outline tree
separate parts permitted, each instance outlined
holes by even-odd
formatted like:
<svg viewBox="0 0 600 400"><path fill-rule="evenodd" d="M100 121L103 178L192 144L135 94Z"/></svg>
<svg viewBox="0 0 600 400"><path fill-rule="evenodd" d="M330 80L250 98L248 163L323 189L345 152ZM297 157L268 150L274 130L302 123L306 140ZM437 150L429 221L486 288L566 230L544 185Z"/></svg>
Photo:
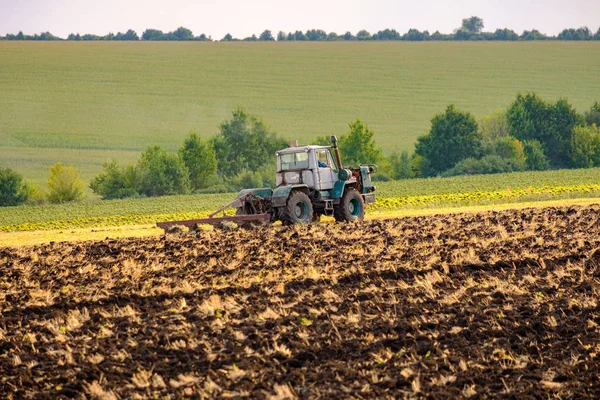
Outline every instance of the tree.
<svg viewBox="0 0 600 400"><path fill-rule="evenodd" d="M185 41L194 40L193 32L189 29L184 27L180 27L172 33L174 37L175 36L176 40L181 41Z"/></svg>
<svg viewBox="0 0 600 400"><path fill-rule="evenodd" d="M138 166L132 164L125 167L120 167L115 159L111 161L103 164L104 171L100 174L92 179L90 186L93 192L99 195L104 199L116 199L139 196L141 181L141 172Z"/></svg>
<svg viewBox="0 0 600 400"><path fill-rule="evenodd" d="M307 39L305 35L302 31L296 31L294 34L294 40L301 41L306 41Z"/></svg>
<svg viewBox="0 0 600 400"><path fill-rule="evenodd" d="M574 127L583 124L583 119L567 101L562 98L553 104L547 103L534 93L529 93L525 95L519 94L516 99L507 110L507 118L509 123L511 135L520 140L539 140L551 165L556 168L567 167L571 165L571 159L569 153L572 132Z"/></svg>
<svg viewBox="0 0 600 400"><path fill-rule="evenodd" d="M280 31L279 32L277 35L277 41L286 41L287 39L287 37L285 33L286 32Z"/></svg>
<svg viewBox="0 0 600 400"><path fill-rule="evenodd" d="M272 34L270 30L264 30L260 35L258 39L260 41L274 41L274 39Z"/></svg>
<svg viewBox="0 0 600 400"><path fill-rule="evenodd" d="M215 150L212 142L205 142L195 133L191 133L185 141L179 150L179 154L189 172L190 181L192 188L196 190L206 188L214 184L217 178L217 167L218 165Z"/></svg>
<svg viewBox="0 0 600 400"><path fill-rule="evenodd" d="M545 35L541 33L537 30L533 29L534 30L530 31L525 30L521 36L521 39L528 41L543 40L548 39Z"/></svg>
<svg viewBox="0 0 600 400"><path fill-rule="evenodd" d="M366 30L361 30L357 33L356 37L359 41L370 40L371 38L371 34Z"/></svg>
<svg viewBox="0 0 600 400"><path fill-rule="evenodd" d="M221 40L222 41L232 41L233 38L231 34L227 33Z"/></svg>
<svg viewBox="0 0 600 400"><path fill-rule="evenodd" d="M151 29L147 29L143 32L142 36L142 40L147 40L145 41L154 40L163 40L165 35L164 34L161 30Z"/></svg>
<svg viewBox="0 0 600 400"><path fill-rule="evenodd" d="M77 200L83 197L84 191L84 184L80 177L80 172L71 165L64 166L61 162L59 162L50 167L50 174L48 180L48 189L49 187L48 200L52 203L63 203Z"/></svg>
<svg viewBox="0 0 600 400"><path fill-rule="evenodd" d="M253 172L270 163L275 162L274 153L287 145L286 141L268 129L262 121L238 107L232 114L232 119L221 124L220 131L213 139L213 144L217 159L219 173L226 177L232 177L245 170Z"/></svg>
<svg viewBox="0 0 600 400"><path fill-rule="evenodd" d="M311 29L313 30L307 30L306 35L307 39L310 41L319 41L326 40L327 38L327 34L325 31L316 29Z"/></svg>
<svg viewBox="0 0 600 400"><path fill-rule="evenodd" d="M544 153L543 147L539 141L535 140L529 140L523 142L525 156L526 158L526 165L529 170L540 171L546 170L550 168L549 163Z"/></svg>
<svg viewBox="0 0 600 400"><path fill-rule="evenodd" d="M342 161L344 165L371 164L376 164L381 158L381 151L377 149L373 137L375 133L371 130L358 119L349 124L350 132L340 138L339 143L340 150L342 157Z"/></svg>
<svg viewBox="0 0 600 400"><path fill-rule="evenodd" d="M412 169L412 164L411 159L407 151L403 151L400 155L396 152L392 153L388 159L392 169L391 174L393 179L397 180L400 179L408 179L414 177L414 173Z"/></svg>
<svg viewBox="0 0 600 400"><path fill-rule="evenodd" d="M504 29L497 29L494 34L494 40L507 41L515 41L519 39L519 36L512 30L506 28Z"/></svg>
<svg viewBox="0 0 600 400"><path fill-rule="evenodd" d="M588 168L600 165L596 163L596 159L600 159L600 131L594 124L593 126L579 127L575 127L571 139L571 155L572 165L577 168Z"/></svg>
<svg viewBox="0 0 600 400"><path fill-rule="evenodd" d="M178 154L168 153L165 149L155 145L148 148L142 155L139 164L141 176L140 194L150 197L157 196L181 194L187 194L191 192L191 187L189 177L189 172L182 159Z"/></svg>
<svg viewBox="0 0 600 400"><path fill-rule="evenodd" d="M596 40L600 40L600 27L594 36L594 38L592 39Z"/></svg>
<svg viewBox="0 0 600 400"><path fill-rule="evenodd" d="M505 159L512 159L524 165L526 160L523 144L519 140L509 136L497 139L494 144L494 154Z"/></svg>
<svg viewBox="0 0 600 400"><path fill-rule="evenodd" d="M428 134L417 139L415 153L427 161L428 168L422 171L425 176L433 176L451 168L460 161L470 157L478 158L482 152L482 137L478 130L477 123L472 114L458 110L454 105L449 105L444 113L434 116L431 122L431 128Z"/></svg>
<svg viewBox="0 0 600 400"><path fill-rule="evenodd" d="M495 141L500 138L506 137L510 135L510 127L507 120L505 112L501 110L497 110L497 111L489 115L478 121L479 130L481 134L485 141L490 142Z"/></svg>
<svg viewBox="0 0 600 400"><path fill-rule="evenodd" d="M585 119L587 124L590 125L594 125L594 124L599 127L600 127L600 102L595 102L590 109L590 110L585 113Z"/></svg>
<svg viewBox="0 0 600 400"><path fill-rule="evenodd" d="M28 200L30 189L24 180L22 176L12 169L0 167L0 206L15 206L23 203Z"/></svg>
<svg viewBox="0 0 600 400"><path fill-rule="evenodd" d="M356 39L349 30L343 35L343 39L347 41L355 40Z"/></svg>
<svg viewBox="0 0 600 400"><path fill-rule="evenodd" d="M425 41L425 34L416 29L411 29L403 36L403 40L410 41Z"/></svg>
<svg viewBox="0 0 600 400"><path fill-rule="evenodd" d="M462 26L461 28L462 30L471 34L479 34L482 30L484 27L484 23L482 19L478 17L474 16L462 20Z"/></svg>

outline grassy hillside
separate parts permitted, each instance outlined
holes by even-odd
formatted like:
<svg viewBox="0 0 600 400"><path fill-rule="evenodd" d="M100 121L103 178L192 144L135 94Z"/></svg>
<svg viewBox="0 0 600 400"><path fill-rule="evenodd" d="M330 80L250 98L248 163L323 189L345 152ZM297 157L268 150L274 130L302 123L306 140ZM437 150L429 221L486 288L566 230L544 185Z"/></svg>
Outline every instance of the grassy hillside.
<svg viewBox="0 0 600 400"><path fill-rule="evenodd" d="M156 143L175 150L189 131L195 130L204 135L214 134L219 123L229 117L231 109L240 105L261 116L272 128L286 137L309 141L313 136L345 132L347 123L359 116L376 131L378 142L388 151L411 148L416 137L427 130L432 115L451 103L482 116L509 104L517 92L532 90L547 98L567 97L580 110L586 109L600 94L600 43L208 43L78 43L0 42L0 163L17 169L38 183L45 181L48 166L58 160L80 165L86 181L98 172L103 161L112 157L125 161L135 159L148 144Z"/></svg>

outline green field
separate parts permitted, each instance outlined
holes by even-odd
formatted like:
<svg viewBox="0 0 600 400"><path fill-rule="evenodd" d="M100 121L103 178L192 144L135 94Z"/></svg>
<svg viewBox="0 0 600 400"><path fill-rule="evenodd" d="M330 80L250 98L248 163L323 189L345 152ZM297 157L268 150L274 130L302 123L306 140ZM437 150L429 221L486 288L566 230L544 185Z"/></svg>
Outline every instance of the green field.
<svg viewBox="0 0 600 400"><path fill-rule="evenodd" d="M368 214L404 211L501 204L581 198L600 197L600 168L533 172L439 178L419 179L377 183L377 203L369 208ZM91 201L58 205L24 206L0 208L0 232L64 229L148 224L163 221L202 218L235 198L233 194L213 194L102 201Z"/></svg>
<svg viewBox="0 0 600 400"><path fill-rule="evenodd" d="M147 145L157 143L174 151L191 130L207 136L216 133L218 124L228 118L232 109L239 105L261 116L276 131L286 137L307 141L318 135L345 133L347 122L359 117L375 130L377 141L387 152L411 148L416 137L427 130L432 116L452 102L480 117L508 105L519 91L535 91L547 99L566 97L582 112L600 97L600 43L537 42L533 43L401 43L395 42L303 43L155 43L0 42L0 164L13 167L35 182L44 184L48 173L47 167L57 161L78 164L86 181L99 172L103 161L114 157L124 162L134 160Z"/></svg>

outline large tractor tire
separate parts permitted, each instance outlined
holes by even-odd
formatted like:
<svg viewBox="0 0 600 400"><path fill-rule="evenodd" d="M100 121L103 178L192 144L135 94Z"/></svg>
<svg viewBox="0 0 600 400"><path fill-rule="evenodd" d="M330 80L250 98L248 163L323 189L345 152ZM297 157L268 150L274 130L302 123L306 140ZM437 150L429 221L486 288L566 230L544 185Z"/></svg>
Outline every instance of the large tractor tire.
<svg viewBox="0 0 600 400"><path fill-rule="evenodd" d="M305 193L298 191L294 191L288 199L286 206L281 209L280 213L282 222L284 225L303 224L308 224L312 222L313 218L313 209L312 204L309 198Z"/></svg>
<svg viewBox="0 0 600 400"><path fill-rule="evenodd" d="M337 222L350 222L364 219L365 210L365 206L363 198L357 190L353 188L349 188L342 197L339 204L334 207L334 217Z"/></svg>

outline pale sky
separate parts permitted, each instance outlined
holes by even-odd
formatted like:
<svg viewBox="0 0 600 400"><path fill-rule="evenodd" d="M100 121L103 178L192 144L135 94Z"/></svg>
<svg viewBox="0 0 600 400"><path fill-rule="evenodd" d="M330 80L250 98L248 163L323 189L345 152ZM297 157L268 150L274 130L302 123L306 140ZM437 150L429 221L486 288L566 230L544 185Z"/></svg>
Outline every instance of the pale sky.
<svg viewBox="0 0 600 400"><path fill-rule="evenodd" d="M475 15L483 18L486 32L507 27L520 34L523 30L537 29L548 35L557 35L562 29L588 26L595 34L600 24L600 0L422 0L228 0L224 1L206 0L0 0L0 35L22 31L27 34L47 31L64 38L70 33L91 33L101 35L134 29L140 35L147 27L170 32L181 26L191 29L196 36L203 33L220 40L227 32L240 39L269 29L275 34L281 30L286 32L298 30L319 29L340 34L349 31L354 33L364 28L372 33L386 28L395 29L402 34L411 28L448 33L459 27L463 18Z"/></svg>

